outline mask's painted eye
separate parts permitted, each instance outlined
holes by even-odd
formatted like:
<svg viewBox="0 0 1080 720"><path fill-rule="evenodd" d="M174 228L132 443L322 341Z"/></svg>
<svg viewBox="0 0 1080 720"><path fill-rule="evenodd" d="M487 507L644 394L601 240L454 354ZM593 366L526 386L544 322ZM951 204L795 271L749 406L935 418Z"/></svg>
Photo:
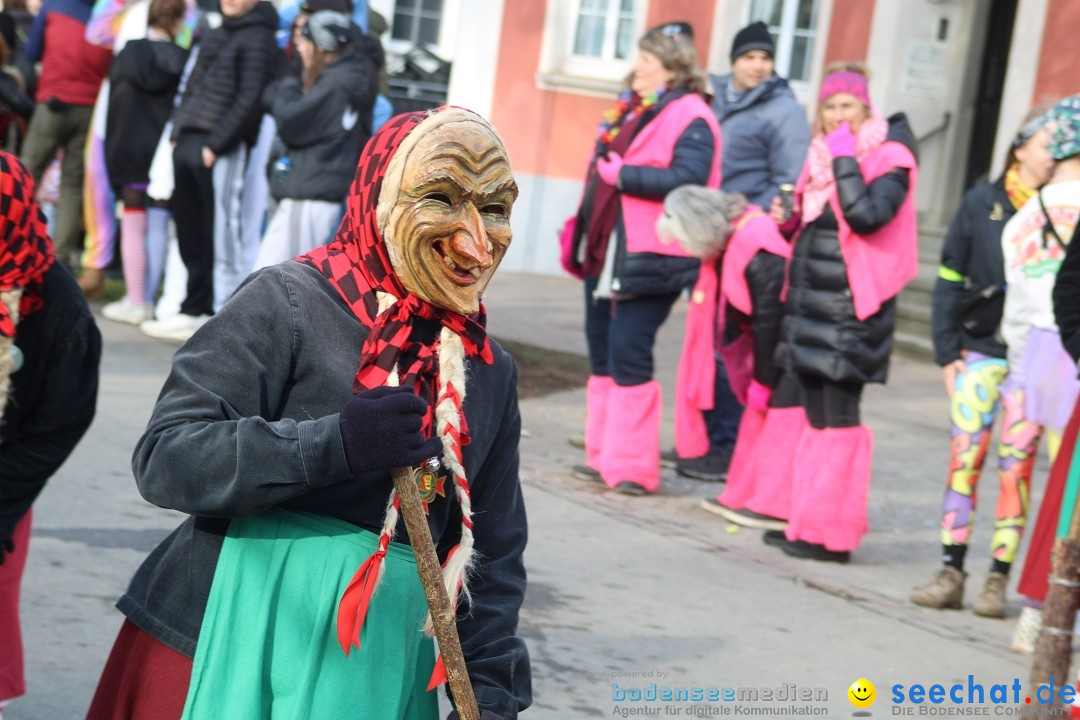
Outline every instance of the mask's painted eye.
<svg viewBox="0 0 1080 720"><path fill-rule="evenodd" d="M507 206L500 204L495 203L484 206L481 210L481 214L485 214L496 215L500 217L506 217L508 213Z"/></svg>
<svg viewBox="0 0 1080 720"><path fill-rule="evenodd" d="M423 200L431 200L449 207L453 205L451 199L446 194L437 192L435 193L430 193L424 196Z"/></svg>

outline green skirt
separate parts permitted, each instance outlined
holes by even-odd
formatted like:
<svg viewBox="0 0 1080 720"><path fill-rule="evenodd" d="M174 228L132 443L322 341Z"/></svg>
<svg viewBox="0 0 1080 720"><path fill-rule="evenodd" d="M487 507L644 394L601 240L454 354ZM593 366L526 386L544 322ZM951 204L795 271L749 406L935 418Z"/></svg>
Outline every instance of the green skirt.
<svg viewBox="0 0 1080 720"><path fill-rule="evenodd" d="M421 632L427 606L410 547L392 542L385 559L385 573L369 610L361 636L362 649L353 648L347 658L336 637L337 602L359 566L377 549L377 535L336 519L274 509L252 517L232 519L217 565L197 645L183 720L215 720L226 715L232 720L307 719L431 720L439 715L436 691L425 691L434 663L433 641Z"/></svg>

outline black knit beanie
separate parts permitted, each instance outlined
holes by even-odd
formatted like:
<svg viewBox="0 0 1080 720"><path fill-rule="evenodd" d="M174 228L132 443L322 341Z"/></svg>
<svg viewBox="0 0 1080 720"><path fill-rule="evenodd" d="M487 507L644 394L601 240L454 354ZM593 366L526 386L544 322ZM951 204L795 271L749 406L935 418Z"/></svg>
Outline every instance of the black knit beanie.
<svg viewBox="0 0 1080 720"><path fill-rule="evenodd" d="M753 50L763 50L773 57L775 56L775 45L765 22L757 21L740 30L735 36L732 45L730 56L732 62L740 56Z"/></svg>

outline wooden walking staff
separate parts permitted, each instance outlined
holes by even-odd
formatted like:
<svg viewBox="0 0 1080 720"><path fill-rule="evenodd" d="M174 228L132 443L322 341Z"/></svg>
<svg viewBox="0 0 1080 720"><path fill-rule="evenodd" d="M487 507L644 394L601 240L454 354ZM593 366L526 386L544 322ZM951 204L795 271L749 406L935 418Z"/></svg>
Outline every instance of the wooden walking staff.
<svg viewBox="0 0 1080 720"><path fill-rule="evenodd" d="M1066 684L1072 650L1072 639L1077 610L1077 596L1080 589L1080 505L1077 501L1077 491L1080 484L1080 466L1076 463L1080 457L1074 453L1071 460L1062 501L1062 514L1059 520L1059 528L1053 551L1051 576L1043 611L1043 628L1037 641L1031 679L1034 686L1049 684L1052 677L1058 688ZM1065 521L1068 521L1067 532L1062 536Z"/></svg>
<svg viewBox="0 0 1080 720"><path fill-rule="evenodd" d="M418 572L427 600L437 641L446 671L448 684L457 710L461 720L479 720L480 716L466 666L456 625L456 614L443 581L442 570L422 505L413 470L402 467L393 469L392 475L402 514L416 560Z"/></svg>

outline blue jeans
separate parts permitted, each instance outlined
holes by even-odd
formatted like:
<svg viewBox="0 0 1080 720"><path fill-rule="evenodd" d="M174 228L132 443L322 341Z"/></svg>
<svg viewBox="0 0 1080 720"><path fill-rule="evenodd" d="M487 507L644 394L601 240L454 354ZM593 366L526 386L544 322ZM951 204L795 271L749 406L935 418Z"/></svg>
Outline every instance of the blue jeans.
<svg viewBox="0 0 1080 720"><path fill-rule="evenodd" d="M640 385L653 379L654 369L653 347L658 329L668 316L673 305L679 296L679 292L660 295L637 296L629 299L595 299L593 294L598 282L597 277L586 277L585 282L585 328L592 374L611 376L617 385L624 386Z"/></svg>
<svg viewBox="0 0 1080 720"><path fill-rule="evenodd" d="M734 395L730 387L727 371L721 358L716 355L716 376L714 390L714 409L704 413L706 425L710 441L710 454L719 454L732 455L743 411L743 407Z"/></svg>

